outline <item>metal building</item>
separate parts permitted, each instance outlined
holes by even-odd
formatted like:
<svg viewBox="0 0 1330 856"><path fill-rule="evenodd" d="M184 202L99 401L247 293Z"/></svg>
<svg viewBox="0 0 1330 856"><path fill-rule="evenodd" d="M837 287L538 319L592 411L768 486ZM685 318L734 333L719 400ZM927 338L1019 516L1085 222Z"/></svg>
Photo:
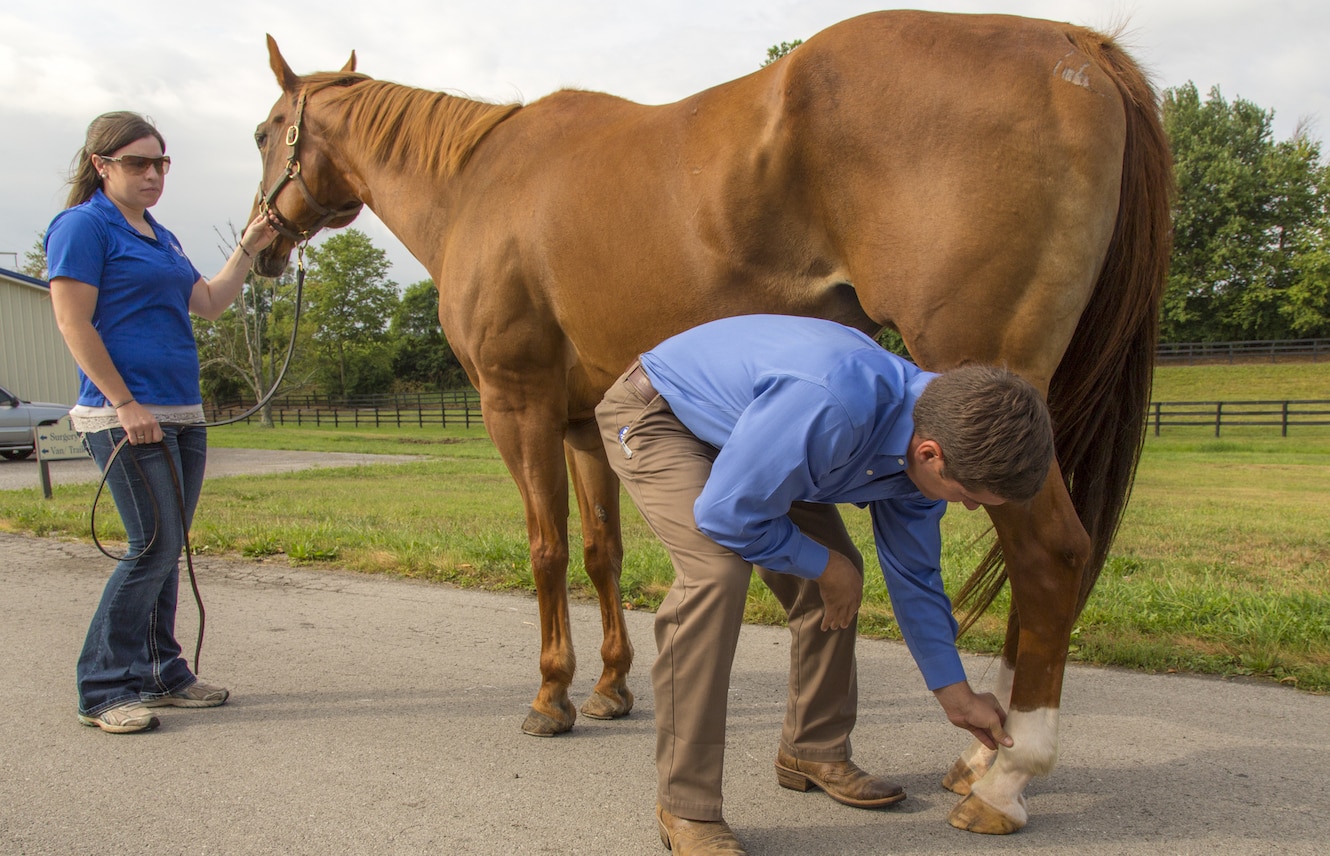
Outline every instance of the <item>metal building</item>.
<svg viewBox="0 0 1330 856"><path fill-rule="evenodd" d="M0 386L26 400L74 404L78 394L77 367L57 328L51 305L49 283L20 273L0 268Z"/></svg>

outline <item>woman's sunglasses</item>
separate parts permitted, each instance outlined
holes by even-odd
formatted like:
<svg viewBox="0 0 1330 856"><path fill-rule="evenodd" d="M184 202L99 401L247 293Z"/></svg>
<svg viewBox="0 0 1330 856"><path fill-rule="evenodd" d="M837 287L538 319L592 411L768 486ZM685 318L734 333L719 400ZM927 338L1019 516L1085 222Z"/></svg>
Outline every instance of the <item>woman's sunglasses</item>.
<svg viewBox="0 0 1330 856"><path fill-rule="evenodd" d="M127 155L116 157L99 155L100 159L105 162L118 163L132 175L144 175L150 167L155 168L159 175L164 175L169 171L171 160L169 156L151 157L132 155Z"/></svg>

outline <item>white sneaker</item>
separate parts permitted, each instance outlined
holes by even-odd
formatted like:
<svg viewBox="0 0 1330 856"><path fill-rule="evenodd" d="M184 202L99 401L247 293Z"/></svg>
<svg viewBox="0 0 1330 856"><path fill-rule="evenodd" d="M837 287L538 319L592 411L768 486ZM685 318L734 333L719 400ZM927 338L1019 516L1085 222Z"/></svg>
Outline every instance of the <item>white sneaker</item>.
<svg viewBox="0 0 1330 856"><path fill-rule="evenodd" d="M190 708L203 708L221 706L229 698L229 690L202 682L198 681L184 689L164 695L146 698L142 703L147 708L168 706Z"/></svg>
<svg viewBox="0 0 1330 856"><path fill-rule="evenodd" d="M114 733L130 733L154 729L160 724L158 717L151 713L141 702L129 702L123 705L108 709L94 716L78 714L79 721L85 725L98 727L107 732Z"/></svg>

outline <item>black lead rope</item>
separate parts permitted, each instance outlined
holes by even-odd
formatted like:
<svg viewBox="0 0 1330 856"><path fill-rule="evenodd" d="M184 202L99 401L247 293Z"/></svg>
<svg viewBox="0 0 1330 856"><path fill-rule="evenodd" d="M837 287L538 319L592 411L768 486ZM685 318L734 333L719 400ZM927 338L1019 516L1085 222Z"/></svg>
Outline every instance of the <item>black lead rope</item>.
<svg viewBox="0 0 1330 856"><path fill-rule="evenodd" d="M109 558L119 561L134 561L145 555L155 543L160 530L161 517L159 504L137 457L131 454L130 459L138 472L153 508L154 528L152 536L142 550L133 555L116 556L108 552L98 539L96 532L96 509L106 483L107 475L120 453L128 443L128 434L113 448L93 501L90 523L92 538L98 549ZM174 459L163 443L159 443L168 465L177 497L180 514L180 524L183 535L185 556L191 585L199 617L199 627L196 643L193 671L198 674L202 643L206 622L206 615L193 564L182 484Z"/></svg>
<svg viewBox="0 0 1330 856"><path fill-rule="evenodd" d="M161 522L160 507L137 457L131 454L130 458L138 472L153 508L154 528L152 536L142 550L133 555L116 556L108 552L97 537L96 526L97 507L112 466L129 439L127 433L112 450L101 478L92 504L90 525L92 540L102 554L116 561L134 561L145 555L156 541ZM206 614L192 559L192 549L181 481L173 457L163 443L159 443L168 463L179 506L185 556L189 579L199 618L193 668L195 675L199 673L199 664L206 622ZM283 364L272 387L255 405L237 416L224 420L185 426L202 428L217 427L235 423L248 418L269 402L279 387L288 369L294 352L301 311L305 269L303 264L305 243L299 243L298 250L296 295L291 334Z"/></svg>

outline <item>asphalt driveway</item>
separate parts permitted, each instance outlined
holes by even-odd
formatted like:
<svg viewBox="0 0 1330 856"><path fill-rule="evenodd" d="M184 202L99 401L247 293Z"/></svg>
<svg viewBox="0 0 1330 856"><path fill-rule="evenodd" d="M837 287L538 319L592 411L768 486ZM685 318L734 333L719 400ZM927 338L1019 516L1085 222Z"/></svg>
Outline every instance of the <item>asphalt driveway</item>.
<svg viewBox="0 0 1330 856"><path fill-rule="evenodd" d="M418 460L418 456L241 449L209 447L206 476L212 478L232 475L286 472L319 467L353 466L372 463L391 463ZM35 456L21 461L0 460L0 490L41 488L39 465ZM100 474L92 458L50 461L48 465L52 485L98 481Z"/></svg>
<svg viewBox="0 0 1330 856"><path fill-rule="evenodd" d="M626 618L639 657L631 683L638 705L629 718L611 723L582 719L571 733L550 740L527 737L518 729L537 684L538 614L533 596L459 590L449 586L260 562L200 557L198 564L208 619L201 674L232 689L232 702L212 710L162 709L163 727L141 735L109 735L77 723L73 687L74 659L111 563L85 544L0 533L0 844L4 854L146 853L157 854L664 854L653 826L651 615L632 611ZM777 787L772 767L785 693L788 635L780 628L745 627L733 678L726 776L727 816L753 854L1209 854L1325 854L1330 760L1330 700L1280 686L1071 666L1066 677L1060 766L1028 789L1032 823L1013 837L989 838L950 829L944 818L957 799L938 783L966 736L946 723L899 643L863 640L859 648L861 703L854 758L871 771L890 773L906 786L910 798L891 810L863 811ZM594 604L574 603L572 617L581 668L573 690L580 704L598 673L599 616ZM196 611L184 593L178 631L192 653ZM976 684L993 677L993 660L970 656L965 663Z"/></svg>

